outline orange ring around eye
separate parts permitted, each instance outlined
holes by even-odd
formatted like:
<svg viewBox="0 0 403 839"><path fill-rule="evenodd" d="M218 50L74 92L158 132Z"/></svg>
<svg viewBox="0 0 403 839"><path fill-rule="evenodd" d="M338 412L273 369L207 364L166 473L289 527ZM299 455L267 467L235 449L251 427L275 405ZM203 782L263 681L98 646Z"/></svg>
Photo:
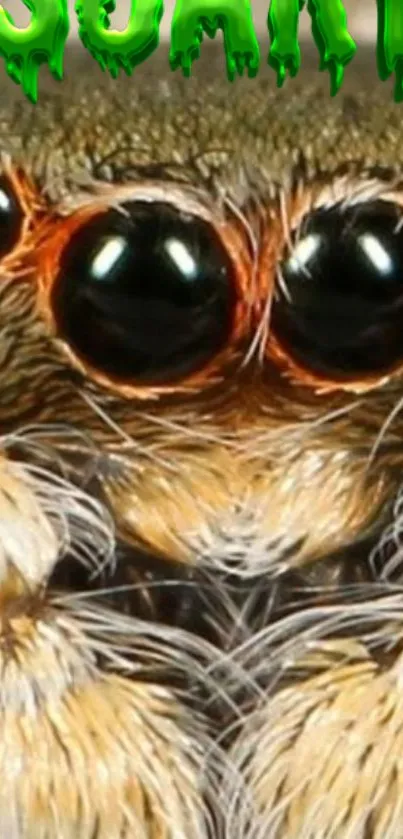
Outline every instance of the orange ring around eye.
<svg viewBox="0 0 403 839"><path fill-rule="evenodd" d="M2 155L2 176L11 185L15 199L18 204L22 215L21 224L18 237L11 249L0 258L1 265L4 272L10 272L14 277L26 275L30 269L22 265L23 259L29 251L32 227L36 216L40 217L46 208L44 202L28 175L22 168L14 165L8 156Z"/></svg>
<svg viewBox="0 0 403 839"><path fill-rule="evenodd" d="M292 352L269 326L265 355L268 362L281 371L282 375L293 384L307 386L322 394L342 391L360 394L387 383L393 375L403 370L403 358L385 371L367 375L339 377L317 373L308 366L294 358ZM276 268L286 249L289 241L288 234L295 231L310 211L321 206L320 193L324 185L312 185L312 187L301 188L295 195L289 195L285 200L282 213L277 206L277 213L271 208L262 242L259 267L259 272L270 278L267 284L268 293L273 294L276 281ZM287 228L284 223L284 215L291 222ZM390 200L386 187L384 200Z"/></svg>
<svg viewBox="0 0 403 839"><path fill-rule="evenodd" d="M207 219L223 244L234 269L234 281L236 285L236 304L233 314L231 332L224 348L207 364L201 369L185 377L179 384L154 386L137 384L133 381L123 382L95 367L69 346L68 342L59 335L58 325L52 308L51 297L60 267L61 255L74 233L80 229L88 222L108 211L111 206L95 202L72 212L69 216L48 218L36 233L35 249L38 275L38 304L41 314L45 319L51 332L60 342L72 365L83 374L90 377L101 386L112 389L120 395L129 398L134 397L148 399L163 393L174 393L184 391L198 390L208 384L216 383L222 379L221 370L235 359L238 353L237 346L248 329L248 312L250 308L248 297L251 270L250 259L245 242L234 224L227 222L217 224L211 217Z"/></svg>

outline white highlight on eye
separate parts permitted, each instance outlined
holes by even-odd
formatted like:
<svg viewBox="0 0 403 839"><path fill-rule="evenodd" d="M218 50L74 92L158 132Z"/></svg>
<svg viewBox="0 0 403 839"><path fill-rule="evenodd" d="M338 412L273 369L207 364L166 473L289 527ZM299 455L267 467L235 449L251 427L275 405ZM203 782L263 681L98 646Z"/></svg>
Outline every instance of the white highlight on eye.
<svg viewBox="0 0 403 839"><path fill-rule="evenodd" d="M393 263L390 256L386 250L375 236L369 233L365 233L360 236L358 241L362 249L370 261L377 270L384 274L392 273L393 268Z"/></svg>
<svg viewBox="0 0 403 839"><path fill-rule="evenodd" d="M306 236L306 237L296 244L292 255L288 261L287 265L287 269L296 272L302 269L306 268L307 264L316 253L320 246L321 238L319 234L311 233Z"/></svg>
<svg viewBox="0 0 403 839"><path fill-rule="evenodd" d="M10 200L8 196L5 192L0 190L0 210L7 211L9 211L10 207Z"/></svg>
<svg viewBox="0 0 403 839"><path fill-rule="evenodd" d="M91 270L93 275L96 279L104 279L108 274L122 254L125 248L127 243L124 237L115 236L107 241L101 249L93 261Z"/></svg>
<svg viewBox="0 0 403 839"><path fill-rule="evenodd" d="M169 256L176 266L187 279L191 280L195 279L197 272L197 266L195 261L188 249L181 241L175 238L169 238L165 243L165 249Z"/></svg>

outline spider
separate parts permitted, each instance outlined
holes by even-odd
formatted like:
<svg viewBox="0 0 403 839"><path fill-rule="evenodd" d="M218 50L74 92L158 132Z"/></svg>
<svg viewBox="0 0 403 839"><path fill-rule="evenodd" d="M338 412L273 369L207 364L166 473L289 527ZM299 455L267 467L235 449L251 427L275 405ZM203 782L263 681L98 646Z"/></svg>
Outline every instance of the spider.
<svg viewBox="0 0 403 839"><path fill-rule="evenodd" d="M85 53L69 52L64 85L49 83L34 106L11 83L4 87L1 108L0 253L0 775L0 837L16 839L339 839L402 839L403 831L402 775L401 771L403 595L401 586L403 285L402 132L400 112L365 53L352 64L340 95L332 100L314 60L280 92L271 71L228 85L222 70L222 54L206 48L190 80L167 74L163 48L129 79L108 80Z"/></svg>

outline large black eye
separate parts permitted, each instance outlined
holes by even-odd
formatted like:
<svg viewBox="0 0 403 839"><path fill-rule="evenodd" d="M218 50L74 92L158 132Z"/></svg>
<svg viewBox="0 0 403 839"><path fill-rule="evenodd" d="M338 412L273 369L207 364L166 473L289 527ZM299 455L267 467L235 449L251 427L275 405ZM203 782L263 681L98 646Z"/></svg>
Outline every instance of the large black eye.
<svg viewBox="0 0 403 839"><path fill-rule="evenodd" d="M22 210L15 196L11 185L6 178L0 177L0 258L9 252L17 242L20 235L23 216Z"/></svg>
<svg viewBox="0 0 403 839"><path fill-rule="evenodd" d="M344 377L383 371L394 365L403 355L403 218L400 210L392 203L378 201L347 207L340 206L313 211L305 220L294 238L291 249L279 266L277 286L272 311L272 326L274 333L292 356L316 372Z"/></svg>
<svg viewBox="0 0 403 839"><path fill-rule="evenodd" d="M111 210L91 221L74 235L62 255L59 275L53 287L52 308L61 333L75 351L100 370L122 379L165 384L196 370L221 349L227 340L232 324L235 288L232 264L223 245L209 223L162 203L137 202L124 205L123 211Z"/></svg>

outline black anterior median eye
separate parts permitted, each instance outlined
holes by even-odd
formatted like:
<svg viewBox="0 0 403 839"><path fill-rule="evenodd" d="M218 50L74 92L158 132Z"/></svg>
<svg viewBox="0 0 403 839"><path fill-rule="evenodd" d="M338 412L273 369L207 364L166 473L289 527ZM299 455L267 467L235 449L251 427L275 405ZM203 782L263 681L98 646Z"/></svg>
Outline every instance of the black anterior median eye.
<svg viewBox="0 0 403 839"><path fill-rule="evenodd" d="M169 383L202 367L225 343L232 325L234 294L233 268L223 244L207 222L162 203L138 202L124 205L123 211L111 210L82 227L70 241L62 256L59 275L53 287L52 307L61 333L75 351L94 366L125 381L132 380L147 383Z"/></svg>
<svg viewBox="0 0 403 839"><path fill-rule="evenodd" d="M403 219L400 208L391 203L377 201L344 208L340 205L314 211L306 218L294 239L292 248L279 266L277 287L272 310L272 329L291 356L316 372L344 377L380 372L389 368L403 357Z"/></svg>
<svg viewBox="0 0 403 839"><path fill-rule="evenodd" d="M16 197L13 192L11 184L4 178L0 178L0 258L8 254L18 240L20 235L23 215L21 208Z"/></svg>

